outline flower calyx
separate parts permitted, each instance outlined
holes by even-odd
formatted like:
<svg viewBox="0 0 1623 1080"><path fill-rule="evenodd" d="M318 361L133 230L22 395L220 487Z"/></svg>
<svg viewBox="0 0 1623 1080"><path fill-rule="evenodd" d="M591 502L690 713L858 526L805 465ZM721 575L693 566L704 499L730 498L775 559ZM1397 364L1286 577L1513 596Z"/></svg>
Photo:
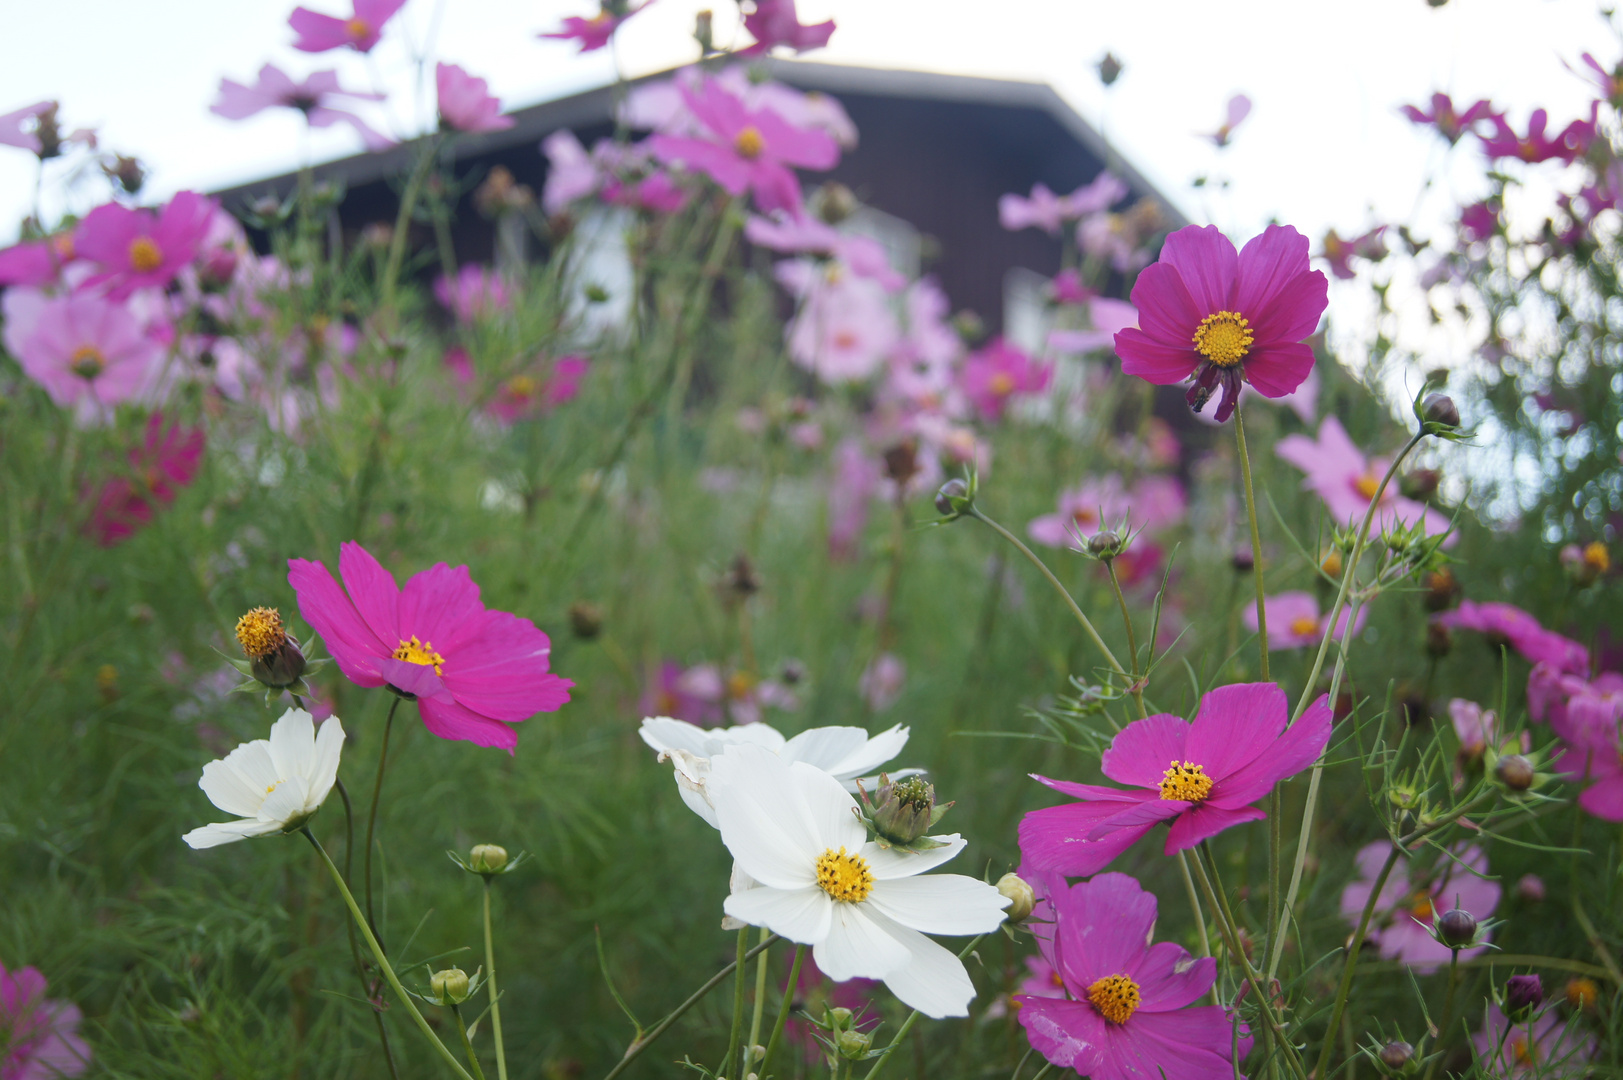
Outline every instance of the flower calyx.
<svg viewBox="0 0 1623 1080"><path fill-rule="evenodd" d="M926 834L952 806L952 802L936 805L933 785L918 776L910 776L893 782L886 774L880 773L880 787L871 800L860 778L857 782L862 808L852 808L857 817L869 830L875 843L882 848L918 853L946 845Z"/></svg>
<svg viewBox="0 0 1623 1080"><path fill-rule="evenodd" d="M505 848L492 844L476 844L464 855L456 851L446 850L448 858L466 871L481 876L488 882L496 876L511 873L529 859L529 852L522 851L511 857Z"/></svg>

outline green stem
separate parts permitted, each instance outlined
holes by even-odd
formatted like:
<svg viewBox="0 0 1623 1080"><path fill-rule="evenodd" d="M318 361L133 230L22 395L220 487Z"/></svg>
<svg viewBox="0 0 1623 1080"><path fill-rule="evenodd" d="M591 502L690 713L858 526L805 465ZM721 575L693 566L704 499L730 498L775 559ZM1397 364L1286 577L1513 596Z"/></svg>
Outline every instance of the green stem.
<svg viewBox="0 0 1623 1080"><path fill-rule="evenodd" d="M628 1046L621 1059L602 1080L614 1080L676 1021L725 980L738 967L737 960L730 962L713 976L674 1010ZM745 955L746 961L762 952L779 939L776 935L771 935Z"/></svg>
<svg viewBox="0 0 1623 1080"><path fill-rule="evenodd" d="M455 1019L462 1044L476 1080L486 1080L468 1034L467 1028L461 1014L460 1007L452 1004L451 1010Z"/></svg>
<svg viewBox="0 0 1623 1080"><path fill-rule="evenodd" d="M1023 1069L1027 1061L1036 1049L1028 1043L1027 1048L1018 1061L1010 1077L1010 1080L1019 1080L1019 1075Z"/></svg>
<svg viewBox="0 0 1623 1080"><path fill-rule="evenodd" d="M381 288L382 306L386 309L392 308L397 284L405 253L411 218L423 186L437 156L439 137L435 135L429 139L402 195Z"/></svg>
<svg viewBox="0 0 1623 1080"><path fill-rule="evenodd" d="M775 1050L781 1038L793 1000L807 946L797 944L792 963L789 977L774 1024L773 1029L757 1072L762 1076L766 1076Z"/></svg>
<svg viewBox="0 0 1623 1080"><path fill-rule="evenodd" d="M1249 524L1253 558L1253 570L1258 622L1260 681L1270 681L1269 644L1265 607L1264 563L1253 485L1251 464L1249 459L1241 409L1237 405L1234 414L1234 426Z"/></svg>
<svg viewBox="0 0 1623 1080"><path fill-rule="evenodd" d="M746 963L744 958L748 950L749 927L739 928L737 936L735 966L735 990L728 1047L722 1063L715 1075L719 1078L726 1077L737 1062L737 1055L743 1022L746 975ZM741 1079L745 1074L741 1072L736 1075Z"/></svg>
<svg viewBox="0 0 1623 1080"><path fill-rule="evenodd" d="M1141 719L1148 715L1144 704L1134 627L1125 600L1114 565L1114 559L1106 559L1105 564L1121 613L1128 640L1132 680L1132 693Z"/></svg>
<svg viewBox="0 0 1623 1080"><path fill-rule="evenodd" d="M1124 679L1129 677L1093 625L1052 571L1017 537L1002 526L988 517L975 506L971 506L967 513L991 528L1020 551L1042 574L1064 601L1087 635L1103 654L1112 670Z"/></svg>
<svg viewBox="0 0 1623 1080"><path fill-rule="evenodd" d="M749 1070L748 1056L759 1043L767 985L768 967L768 955L762 954L757 961L755 992L750 1030L743 1069L739 1073L739 1077L747 1077ZM764 941L770 932L763 927L761 931L761 940ZM789 992L794 992L792 986Z"/></svg>
<svg viewBox="0 0 1623 1080"><path fill-rule="evenodd" d="M911 1011L899 1029L896 1035L879 1056L874 1065L866 1075L865 1080L875 1080L881 1070L907 1036L921 1014L917 1009ZM963 962L987 936L983 934L972 939L958 954L958 959ZM1047 1071L1046 1067L1036 1075L1040 1077Z"/></svg>
<svg viewBox="0 0 1623 1080"><path fill-rule="evenodd" d="M372 933L380 938L374 914L373 893L372 857L376 823L382 786L384 778L393 719L401 699L395 696L387 715L367 824L365 849L363 859L364 893L367 921Z"/></svg>
<svg viewBox="0 0 1623 1080"><path fill-rule="evenodd" d="M461 1080L474 1080L435 1034L421 1014L400 982L337 867L307 827L300 830L313 846L325 863L353 918L373 954L375 961L404 1007L444 1061Z"/></svg>
<svg viewBox="0 0 1623 1080"><path fill-rule="evenodd" d="M1325 1078L1355 972L1357 957L1365 938L1378 901L1390 874L1402 852L1395 843L1373 884L1348 950L1342 976L1333 1005L1330 1021L1324 1036L1320 1056L1313 1075Z"/></svg>
<svg viewBox="0 0 1623 1080"><path fill-rule="evenodd" d="M1448 982L1441 1022L1439 1026L1439 1046L1448 1036L1458 987L1459 949L1451 949L1451 957ZM1432 1080L1442 1055L1437 1053L1432 1059L1424 1075L1424 1080Z"/></svg>
<svg viewBox="0 0 1623 1080"><path fill-rule="evenodd" d="M335 779L335 787L344 806L346 837L344 875L346 882L351 879L354 829L351 800L346 787L341 779ZM361 957L356 929L352 921L346 920L347 938L356 972L361 981L363 996L369 1003L372 999L372 987ZM390 1046L387 1029L381 1010L374 1006L371 1011L376 1024L384 1059L392 1080L399 1080L399 1074Z"/></svg>
<svg viewBox="0 0 1623 1080"><path fill-rule="evenodd" d="M483 918L486 964L487 991L489 997L493 1039L499 1080L507 1080L507 1076L494 955L491 910L492 877L487 875L484 879Z"/></svg>
<svg viewBox="0 0 1623 1080"><path fill-rule="evenodd" d="M1206 926L1199 899L1189 868L1186 852L1180 851L1177 856L1187 896L1199 935L1200 955L1207 958L1212 955Z"/></svg>

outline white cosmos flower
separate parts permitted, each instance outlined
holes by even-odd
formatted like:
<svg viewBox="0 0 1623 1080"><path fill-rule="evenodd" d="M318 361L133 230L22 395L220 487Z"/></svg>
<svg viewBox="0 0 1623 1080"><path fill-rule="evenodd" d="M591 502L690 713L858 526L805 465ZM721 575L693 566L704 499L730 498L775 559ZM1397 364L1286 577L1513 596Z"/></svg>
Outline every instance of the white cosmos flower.
<svg viewBox="0 0 1623 1080"><path fill-rule="evenodd" d="M239 816L240 820L205 825L184 835L183 840L195 850L249 838L287 832L299 827L319 808L335 784L344 734L337 716L324 721L318 735L310 713L290 708L272 727L269 740L255 740L239 746L225 757L204 765L199 786L217 808Z"/></svg>
<svg viewBox="0 0 1623 1080"><path fill-rule="evenodd" d="M721 729L708 729L668 717L644 718L640 731L642 739L664 760L672 761L679 791L686 805L712 826L717 827L715 812L706 791L712 760L736 746L756 746L770 751L786 762L803 762L833 776L849 792L856 792L859 777L871 788L874 771L901 752L909 737L909 728L898 725L871 737L862 728L837 726L813 728L788 739L769 725L760 722ZM918 774L921 769L903 769L890 773L893 779Z"/></svg>
<svg viewBox="0 0 1623 1080"><path fill-rule="evenodd" d="M1010 900L986 883L961 875L916 876L947 861L966 846L959 835L936 837L945 845L916 855L868 842L866 829L854 816L855 801L831 775L804 763L790 763L760 747L742 745L712 759L709 788L723 842L754 886L733 892L723 905L728 915L752 925L764 926L791 941L812 946L817 967L836 982L858 977L881 979L902 1002L931 1017L964 1016L975 989L961 961L924 934L968 935L988 932L1000 926Z"/></svg>

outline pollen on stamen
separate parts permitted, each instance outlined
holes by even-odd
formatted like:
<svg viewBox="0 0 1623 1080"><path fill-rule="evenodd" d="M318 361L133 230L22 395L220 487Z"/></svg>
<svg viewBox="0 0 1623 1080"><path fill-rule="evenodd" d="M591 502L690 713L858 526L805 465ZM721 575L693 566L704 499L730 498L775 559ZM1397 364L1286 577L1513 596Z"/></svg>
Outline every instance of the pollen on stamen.
<svg viewBox="0 0 1623 1080"><path fill-rule="evenodd" d="M1318 620L1307 616L1298 616L1288 625L1291 632L1299 637L1306 637L1316 634L1318 627Z"/></svg>
<svg viewBox="0 0 1623 1080"><path fill-rule="evenodd" d="M240 617L236 624L235 633L246 657L253 659L263 658L273 653L286 643L287 635L277 609L255 607Z"/></svg>
<svg viewBox="0 0 1623 1080"><path fill-rule="evenodd" d="M1115 974L1099 979L1087 988L1087 1000L1109 1022L1120 1025L1126 1022L1137 1010L1141 1002L1140 986L1126 974Z"/></svg>
<svg viewBox="0 0 1623 1080"><path fill-rule="evenodd" d="M828 849L819 857L816 864L817 883L833 900L850 903L856 903L865 900L871 891L874 883L874 877L866 860L859 854L848 854L843 846L837 850Z"/></svg>
<svg viewBox="0 0 1623 1080"><path fill-rule="evenodd" d="M1193 334L1192 341L1195 349L1219 367L1233 367L1247 355L1254 341L1254 336L1247 319L1238 313L1225 310L1206 316Z"/></svg>
<svg viewBox="0 0 1623 1080"><path fill-rule="evenodd" d="M743 128L735 137L734 146L738 154L745 159L752 160L758 157L764 149L764 139L759 129L751 125Z"/></svg>
<svg viewBox="0 0 1623 1080"><path fill-rule="evenodd" d="M105 356L97 346L87 344L77 349L69 359L69 368L77 375L87 380L94 379L104 371L107 365Z"/></svg>
<svg viewBox="0 0 1623 1080"><path fill-rule="evenodd" d="M130 265L137 273L148 273L156 270L162 265L163 259L161 249L150 237L140 236L131 241L128 251Z"/></svg>
<svg viewBox="0 0 1623 1080"><path fill-rule="evenodd" d="M365 20L354 18L346 22L345 27L346 32L352 39L365 39L371 32L371 27Z"/></svg>
<svg viewBox="0 0 1623 1080"><path fill-rule="evenodd" d="M431 642L422 642L415 634L408 639L401 639L397 647L392 654L393 658L417 665L433 667L436 675L443 675L444 657L434 650Z"/></svg>
<svg viewBox="0 0 1623 1080"><path fill-rule="evenodd" d="M1164 772L1160 787L1160 797L1164 800L1178 800L1199 803L1208 797L1214 781L1204 773L1203 766L1191 762L1174 760Z"/></svg>

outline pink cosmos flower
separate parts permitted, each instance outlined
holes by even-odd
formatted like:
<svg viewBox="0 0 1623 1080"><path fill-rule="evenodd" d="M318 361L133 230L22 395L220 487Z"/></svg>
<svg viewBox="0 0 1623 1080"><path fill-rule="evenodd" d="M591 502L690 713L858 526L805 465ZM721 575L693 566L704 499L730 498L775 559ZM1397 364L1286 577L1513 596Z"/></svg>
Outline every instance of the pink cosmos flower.
<svg viewBox="0 0 1623 1080"><path fill-rule="evenodd" d="M378 101L384 99L381 94L342 90L335 71L315 72L299 83L273 65L267 64L260 69L254 86L243 85L230 79L222 79L218 100L209 110L229 120L243 120L273 106L295 109L302 113L310 127L329 127L338 123L347 123L359 134L368 149L377 150L393 145L393 140L375 130L357 115L332 104L334 98Z"/></svg>
<svg viewBox="0 0 1623 1080"><path fill-rule="evenodd" d="M1429 929L1438 913L1458 908L1467 911L1481 924L1495 911L1501 895L1500 884L1480 876L1488 872L1487 857L1478 846L1456 844L1451 857L1439 857L1431 876L1423 881L1411 878L1407 864L1401 861L1390 872L1379 898L1366 940L1379 945L1381 957L1406 963L1422 974L1449 963L1451 950L1431 936ZM1340 901L1341 913L1355 928L1370 897L1375 879L1391 850L1390 840L1378 840L1360 849L1356 856L1358 877L1345 888ZM1461 960L1485 953L1486 946L1460 950Z"/></svg>
<svg viewBox="0 0 1623 1080"><path fill-rule="evenodd" d="M666 716L703 726L715 726L724 722L725 718L719 703L723 693L718 671L711 665L701 665L691 671L673 661L664 661L648 681L638 707L641 714L648 716Z"/></svg>
<svg viewBox="0 0 1623 1080"><path fill-rule="evenodd" d="M652 4L655 0L645 0L639 5L624 8L623 12L618 14L612 9L616 6L604 1L598 14L590 17L571 16L563 19L559 30L538 35L543 38L578 42L578 52L596 51L606 46L620 25L631 17Z"/></svg>
<svg viewBox="0 0 1623 1080"><path fill-rule="evenodd" d="M1501 727L1495 711L1483 709L1479 704L1462 698L1454 698L1447 704L1452 726L1461 745L1461 756L1471 759L1481 758L1489 746L1500 746L1503 742ZM1523 751L1528 748L1528 735L1522 732Z"/></svg>
<svg viewBox="0 0 1623 1080"><path fill-rule="evenodd" d="M1079 305L1099 295L1096 291L1084 284L1080 272L1074 268L1066 268L1056 275L1050 284L1051 295L1055 303L1060 304Z"/></svg>
<svg viewBox="0 0 1623 1080"><path fill-rule="evenodd" d="M322 563L290 558L288 581L297 593L301 614L322 638L344 676L362 687L386 686L409 700L417 700L424 723L436 736L514 750L518 739L515 725L538 713L555 711L568 701L573 682L548 671L549 638L526 618L486 609L465 565L453 569L442 562L412 577L403 589L359 543L342 544L339 564L344 586L342 590Z"/></svg>
<svg viewBox="0 0 1623 1080"><path fill-rule="evenodd" d="M142 445L130 451L128 473L108 480L99 489L86 531L101 546L110 547L122 542L151 522L157 510L172 503L182 489L190 484L198 471L205 445L205 434L202 428L189 428L168 424L162 414L155 412L148 420Z"/></svg>
<svg viewBox="0 0 1623 1080"><path fill-rule="evenodd" d="M436 299L461 322L470 323L510 310L512 302L508 287L498 274L479 265L470 263L460 268L454 281L442 275L436 279L433 288Z"/></svg>
<svg viewBox="0 0 1623 1080"><path fill-rule="evenodd" d="M907 284L907 279L892 268L885 247L871 237L843 233L832 226L801 213L779 211L771 216L751 215L744 227L745 236L751 244L779 252L814 254L835 260L858 276L875 280L889 292L895 293Z"/></svg>
<svg viewBox="0 0 1623 1080"><path fill-rule="evenodd" d="M1170 714L1158 714L1133 722L1116 735L1100 764L1106 777L1131 787L1120 789L1033 777L1054 789L1083 801L1029 812L1019 826L1021 850L1035 868L1077 877L1094 875L1160 822L1171 822L1164 849L1169 856L1235 825L1267 817L1254 803L1280 782L1319 759L1328 744L1332 717L1328 695L1323 695L1288 729L1289 708L1284 692L1272 682L1224 686L1204 696L1192 724Z"/></svg>
<svg viewBox="0 0 1623 1080"><path fill-rule="evenodd" d="M1007 343L1000 337L967 357L961 373L961 385L970 401L986 420L1000 420L1011 398L1016 395L1040 394L1047 389L1053 374L1053 365L1035 361L1023 351Z"/></svg>
<svg viewBox="0 0 1623 1080"><path fill-rule="evenodd" d="M827 491L828 513L828 546L830 558L837 561L848 561L856 557L859 540L867 524L871 501L878 489L880 481L879 467L856 438L847 438L837 447L833 455L833 474L830 478Z"/></svg>
<svg viewBox="0 0 1623 1080"><path fill-rule="evenodd" d="M1014 231L1035 227L1056 236L1064 224L1107 210L1130 191L1124 181L1109 172L1101 172L1093 181L1074 190L1069 196L1057 196L1043 183L1034 184L1029 197L1024 198L1011 193L1000 196L998 204L1000 224L1007 230Z"/></svg>
<svg viewBox="0 0 1623 1080"><path fill-rule="evenodd" d="M756 40L755 44L739 51L739 55L758 55L768 53L776 46L785 46L798 53L826 46L836 26L832 19L816 24L800 24L797 14L795 0L755 0L753 11L744 15L744 27Z"/></svg>
<svg viewBox="0 0 1623 1080"><path fill-rule="evenodd" d="M1330 265L1332 273L1339 279L1350 280L1357 275L1350 262L1354 256L1372 262L1384 258L1387 253L1382 237L1387 226L1381 225L1353 239L1342 239L1335 229L1329 229L1323 239L1323 249L1320 256Z"/></svg>
<svg viewBox="0 0 1623 1080"><path fill-rule="evenodd" d="M1463 600L1458 608L1435 616L1435 622L1452 629L1471 630L1486 634L1492 644L1505 643L1536 664L1545 663L1559 671L1582 675L1589 670L1589 651L1581 644L1542 627L1532 615L1508 603Z"/></svg>
<svg viewBox="0 0 1623 1080"><path fill-rule="evenodd" d="M1025 997L1035 997L1063 999L1067 997L1064 980L1058 969L1042 956L1031 956L1024 959L1028 974L1020 983L1016 992Z"/></svg>
<svg viewBox="0 0 1623 1080"><path fill-rule="evenodd" d="M50 298L36 289L15 288L6 290L2 306L6 317L5 342L28 376L41 384L57 406L74 409L82 419L90 420L108 416L114 406L137 396L149 385L162 358L162 348L145 333L140 322L128 306L85 291Z"/></svg>
<svg viewBox="0 0 1623 1080"><path fill-rule="evenodd" d="M1289 591L1265 597L1265 609L1268 619L1270 650L1301 648L1320 645L1328 623L1328 613L1321 615L1317 601L1311 593L1303 591ZM1255 603L1245 609L1243 617L1245 625L1255 633L1259 627ZM1369 610L1361 605L1353 626L1354 635L1361 633ZM1338 617L1334 636L1338 641L1346 625L1348 607L1344 606Z"/></svg>
<svg viewBox="0 0 1623 1080"><path fill-rule="evenodd" d="M679 84L685 105L704 130L698 137L657 134L649 138L649 147L660 160L706 173L725 190L735 196L750 190L760 211L795 210L802 204L799 184L790 166L820 170L831 169L839 160L839 148L834 139L819 131L796 127L769 108L750 108L717 79L708 79L696 90Z"/></svg>
<svg viewBox="0 0 1623 1080"><path fill-rule="evenodd" d="M1494 118L1492 104L1486 100L1479 100L1462 111L1457 110L1449 95L1440 92L1432 94L1430 111L1424 111L1413 105L1402 106L1400 111L1415 124L1434 126L1452 145L1465 134L1472 131L1479 122Z"/></svg>
<svg viewBox="0 0 1623 1080"><path fill-rule="evenodd" d="M1197 413L1219 387L1223 398L1215 416L1221 422L1233 414L1243 380L1268 397L1281 397L1297 389L1312 369L1315 355L1302 341L1314 331L1327 305L1327 280L1322 272L1309 269L1307 238L1288 226L1271 225L1237 254L1231 242L1214 226L1188 226L1168 236L1158 261L1141 272L1129 297L1140 313L1140 329L1126 328L1114 337L1124 371L1161 385L1196 377L1187 401Z"/></svg>
<svg viewBox="0 0 1623 1080"><path fill-rule="evenodd" d="M301 6L294 9L288 20L290 26L298 36L292 47L305 52L318 53L345 46L366 54L379 42L384 24L398 12L406 0L354 0L352 16L348 19L322 14Z"/></svg>
<svg viewBox="0 0 1623 1080"><path fill-rule="evenodd" d="M62 232L43 240L21 243L0 251L0 286L17 286L38 287L59 283L64 269L74 258L73 235L69 232Z"/></svg>
<svg viewBox="0 0 1623 1080"><path fill-rule="evenodd" d="M884 652L877 656L864 671L859 680L859 692L870 711L876 713L888 710L901 696L906 680L906 664L901 658L890 652Z"/></svg>
<svg viewBox="0 0 1623 1080"><path fill-rule="evenodd" d="M1287 435L1275 445L1277 456L1307 473L1303 486L1319 495L1337 524L1361 523L1379 487L1387 466L1384 461L1367 459L1351 440L1337 418L1328 415L1322 422L1316 439L1300 434ZM1385 530L1401 522L1412 523L1424 520L1427 535L1436 535L1449 529L1449 519L1439 512L1397 494L1395 482L1387 486L1376 511L1371 530Z"/></svg>
<svg viewBox="0 0 1623 1080"><path fill-rule="evenodd" d="M1076 487L1060 493L1058 513L1038 517L1029 523L1027 533L1033 540L1050 547L1072 547L1077 533L1085 538L1102 528L1117 526L1125 518L1134 529L1142 528L1149 533L1159 532L1182 521L1186 508L1186 497L1182 484L1173 477L1147 476L1128 490L1118 475L1113 474L1102 479L1086 478Z"/></svg>
<svg viewBox="0 0 1623 1080"><path fill-rule="evenodd" d="M1216 131L1204 136L1220 149L1230 145L1235 130L1248 116L1252 108L1252 101L1244 94L1236 94L1229 99L1226 107L1225 120Z"/></svg>
<svg viewBox="0 0 1623 1080"><path fill-rule="evenodd" d="M195 258L219 208L214 200L188 191L177 194L158 214L109 202L90 211L75 231L72 244L75 255L98 265L100 270L82 283L84 288L107 284L109 297L121 300L140 288L163 288Z"/></svg>
<svg viewBox="0 0 1623 1080"><path fill-rule="evenodd" d="M442 63L436 64L436 82L440 120L443 127L467 133L491 132L511 128L514 123L513 118L501 115L501 102L489 93L487 80L471 76L460 66Z"/></svg>
<svg viewBox="0 0 1623 1080"><path fill-rule="evenodd" d="M1175 942L1150 943L1157 915L1157 899L1126 874L1107 873L1067 888L1060 882L1052 894L1053 920L1051 934L1037 936L1043 958L1059 976L1067 997L1021 994L1015 998L1020 1006L1017 1016L1032 1045L1050 1062L1096 1080L1142 1080L1163 1076L1171 1080L1226 1080L1235 1074L1235 1033L1230 1014L1220 1006L1195 1004L1215 983L1216 969L1213 958L1194 958ZM1251 1039L1242 1025L1237 1046L1241 1060L1250 1051Z"/></svg>
<svg viewBox="0 0 1623 1080"><path fill-rule="evenodd" d="M1594 124L1576 119L1551 138L1545 134L1548 117L1545 109L1534 110L1529 118L1527 135L1518 135L1502 115L1491 117L1495 130L1492 135L1480 136L1484 152L1489 159L1513 158L1529 163L1557 160L1570 163L1585 152L1595 136Z"/></svg>
<svg viewBox="0 0 1623 1080"><path fill-rule="evenodd" d="M1586 681L1575 675L1562 676L1566 698L1558 709L1551 709L1550 726L1563 740L1577 747L1606 750L1618 745L1620 731L1623 727L1623 673L1608 671ZM1529 696L1530 706L1533 693L1530 676Z"/></svg>
<svg viewBox="0 0 1623 1080"><path fill-rule="evenodd" d="M1485 1075L1496 1080L1519 1080L1536 1077L1546 1080L1574 1080L1591 1075L1591 1062L1598 1049L1596 1038L1581 1026L1563 1021L1555 1010L1548 1008L1524 1022L1507 1027L1507 1019L1497 1004L1489 1003L1483 1028L1472 1034L1472 1043Z"/></svg>
<svg viewBox="0 0 1623 1080"><path fill-rule="evenodd" d="M1057 329L1050 332L1048 342L1049 348L1063 352L1084 353L1111 347L1117 334L1126 329L1139 327L1139 312L1131 303L1111 298L1095 296L1086 300L1092 329L1084 330Z"/></svg>
<svg viewBox="0 0 1623 1080"><path fill-rule="evenodd" d="M0 1034L7 1036L0 1044L0 1080L53 1080L60 1077L75 1077L86 1071L91 1058L91 1047L77 1032L81 1019L80 1009L71 1002L46 998L47 980L36 968L26 967L9 973L0 963Z"/></svg>
<svg viewBox="0 0 1623 1080"><path fill-rule="evenodd" d="M792 362L815 373L824 382L835 384L866 379L878 370L900 337L900 329L883 286L877 281L844 271L838 264L817 265L808 261L779 263L775 276L793 293L802 298L799 309L786 331L788 352Z"/></svg>
<svg viewBox="0 0 1623 1080"><path fill-rule="evenodd" d="M1576 745L1561 756L1560 763L1571 779L1581 779L1587 783L1578 796L1578 805L1586 812L1605 821L1623 822L1623 751L1614 728L1613 738L1605 745L1592 745L1599 740L1590 733L1590 745Z"/></svg>
<svg viewBox="0 0 1623 1080"><path fill-rule="evenodd" d="M47 100L38 102L15 111L0 115L0 145L14 146L38 154L43 147L36 130L25 130L24 125L55 108L55 102Z"/></svg>
<svg viewBox="0 0 1623 1080"><path fill-rule="evenodd" d="M588 367L587 358L570 353L549 363L542 360L502 380L482 404L486 411L500 423L505 425L546 415L577 396ZM478 380L468 353L458 346L446 351L444 360L457 382L465 388L472 387Z"/></svg>

